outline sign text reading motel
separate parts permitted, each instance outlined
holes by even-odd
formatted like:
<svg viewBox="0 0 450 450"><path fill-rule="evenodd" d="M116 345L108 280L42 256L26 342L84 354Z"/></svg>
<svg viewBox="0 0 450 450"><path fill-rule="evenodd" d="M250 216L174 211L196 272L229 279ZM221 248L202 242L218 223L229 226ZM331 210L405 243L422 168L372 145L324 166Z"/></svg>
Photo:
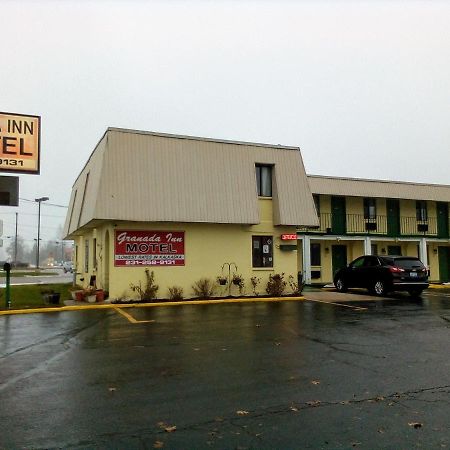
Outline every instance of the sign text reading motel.
<svg viewBox="0 0 450 450"><path fill-rule="evenodd" d="M115 266L184 266L185 262L184 243L184 232L176 231L154 231L132 230L115 230L115 249L114 262Z"/></svg>
<svg viewBox="0 0 450 450"><path fill-rule="evenodd" d="M0 112L0 172L10 172L34 174L39 174L40 152L40 116L29 116L11 113L4 113Z"/></svg>

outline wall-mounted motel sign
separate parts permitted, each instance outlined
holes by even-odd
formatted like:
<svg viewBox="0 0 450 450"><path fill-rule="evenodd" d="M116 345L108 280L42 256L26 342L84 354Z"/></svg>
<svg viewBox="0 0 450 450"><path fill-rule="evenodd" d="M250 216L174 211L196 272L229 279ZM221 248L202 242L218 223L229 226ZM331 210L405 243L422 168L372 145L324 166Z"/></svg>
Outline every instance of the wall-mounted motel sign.
<svg viewBox="0 0 450 450"><path fill-rule="evenodd" d="M114 266L185 266L185 237L183 231L154 231L132 230L115 230L115 243Z"/></svg>
<svg viewBox="0 0 450 450"><path fill-rule="evenodd" d="M39 174L40 168L40 117L10 113L4 113L0 112L0 172L11 172L33 174Z"/></svg>

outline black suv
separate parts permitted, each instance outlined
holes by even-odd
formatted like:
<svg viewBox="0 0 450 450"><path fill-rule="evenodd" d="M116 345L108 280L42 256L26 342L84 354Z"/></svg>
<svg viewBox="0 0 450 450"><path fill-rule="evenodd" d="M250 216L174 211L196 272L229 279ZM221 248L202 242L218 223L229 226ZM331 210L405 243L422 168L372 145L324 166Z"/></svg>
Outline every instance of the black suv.
<svg viewBox="0 0 450 450"><path fill-rule="evenodd" d="M413 296L420 296L423 290L429 287L427 269L419 259L415 257L401 256L374 256L366 255L356 259L346 267L338 270L334 277L334 285L339 292L344 292L349 288L367 288L371 292L379 296L383 296L392 291L407 291Z"/></svg>

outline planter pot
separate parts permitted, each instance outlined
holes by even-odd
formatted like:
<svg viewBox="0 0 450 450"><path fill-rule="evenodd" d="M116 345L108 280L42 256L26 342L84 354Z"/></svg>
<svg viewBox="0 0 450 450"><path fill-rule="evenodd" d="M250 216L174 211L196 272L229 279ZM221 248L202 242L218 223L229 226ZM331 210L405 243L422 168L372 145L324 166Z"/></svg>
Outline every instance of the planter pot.
<svg viewBox="0 0 450 450"><path fill-rule="evenodd" d="M95 303L96 301L96 295L94 294L92 295L88 295L87 298L87 302L90 303Z"/></svg>
<svg viewBox="0 0 450 450"><path fill-rule="evenodd" d="M50 304L59 304L60 300L60 293L45 293L47 294L43 294L42 297L45 303Z"/></svg>
<svg viewBox="0 0 450 450"><path fill-rule="evenodd" d="M78 291L70 291L72 300L76 300L75 301L77 300L76 293Z"/></svg>
<svg viewBox="0 0 450 450"><path fill-rule="evenodd" d="M219 284L222 285L226 285L227 284L227 280L219 280Z"/></svg>
<svg viewBox="0 0 450 450"><path fill-rule="evenodd" d="M104 300L104 292L101 288L100 290L96 290L96 301L99 302L103 302Z"/></svg>
<svg viewBox="0 0 450 450"><path fill-rule="evenodd" d="M53 293L48 295L48 300L50 304L59 304L60 300L60 293Z"/></svg>
<svg viewBox="0 0 450 450"><path fill-rule="evenodd" d="M83 301L84 299L84 292L81 290L77 291L74 291L75 295L75 300L78 301Z"/></svg>

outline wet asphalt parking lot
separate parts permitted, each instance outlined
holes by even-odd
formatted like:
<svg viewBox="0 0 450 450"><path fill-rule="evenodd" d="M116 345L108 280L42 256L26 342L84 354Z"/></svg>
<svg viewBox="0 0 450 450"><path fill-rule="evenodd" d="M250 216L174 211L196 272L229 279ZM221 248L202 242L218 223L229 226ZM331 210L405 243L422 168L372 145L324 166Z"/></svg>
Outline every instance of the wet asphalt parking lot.
<svg viewBox="0 0 450 450"><path fill-rule="evenodd" d="M347 306L312 302L248 303L220 305L135 308L0 316L0 449L70 448L75 449L299 449L450 448L450 293L429 290L419 301L403 296L385 301L351 302Z"/></svg>

